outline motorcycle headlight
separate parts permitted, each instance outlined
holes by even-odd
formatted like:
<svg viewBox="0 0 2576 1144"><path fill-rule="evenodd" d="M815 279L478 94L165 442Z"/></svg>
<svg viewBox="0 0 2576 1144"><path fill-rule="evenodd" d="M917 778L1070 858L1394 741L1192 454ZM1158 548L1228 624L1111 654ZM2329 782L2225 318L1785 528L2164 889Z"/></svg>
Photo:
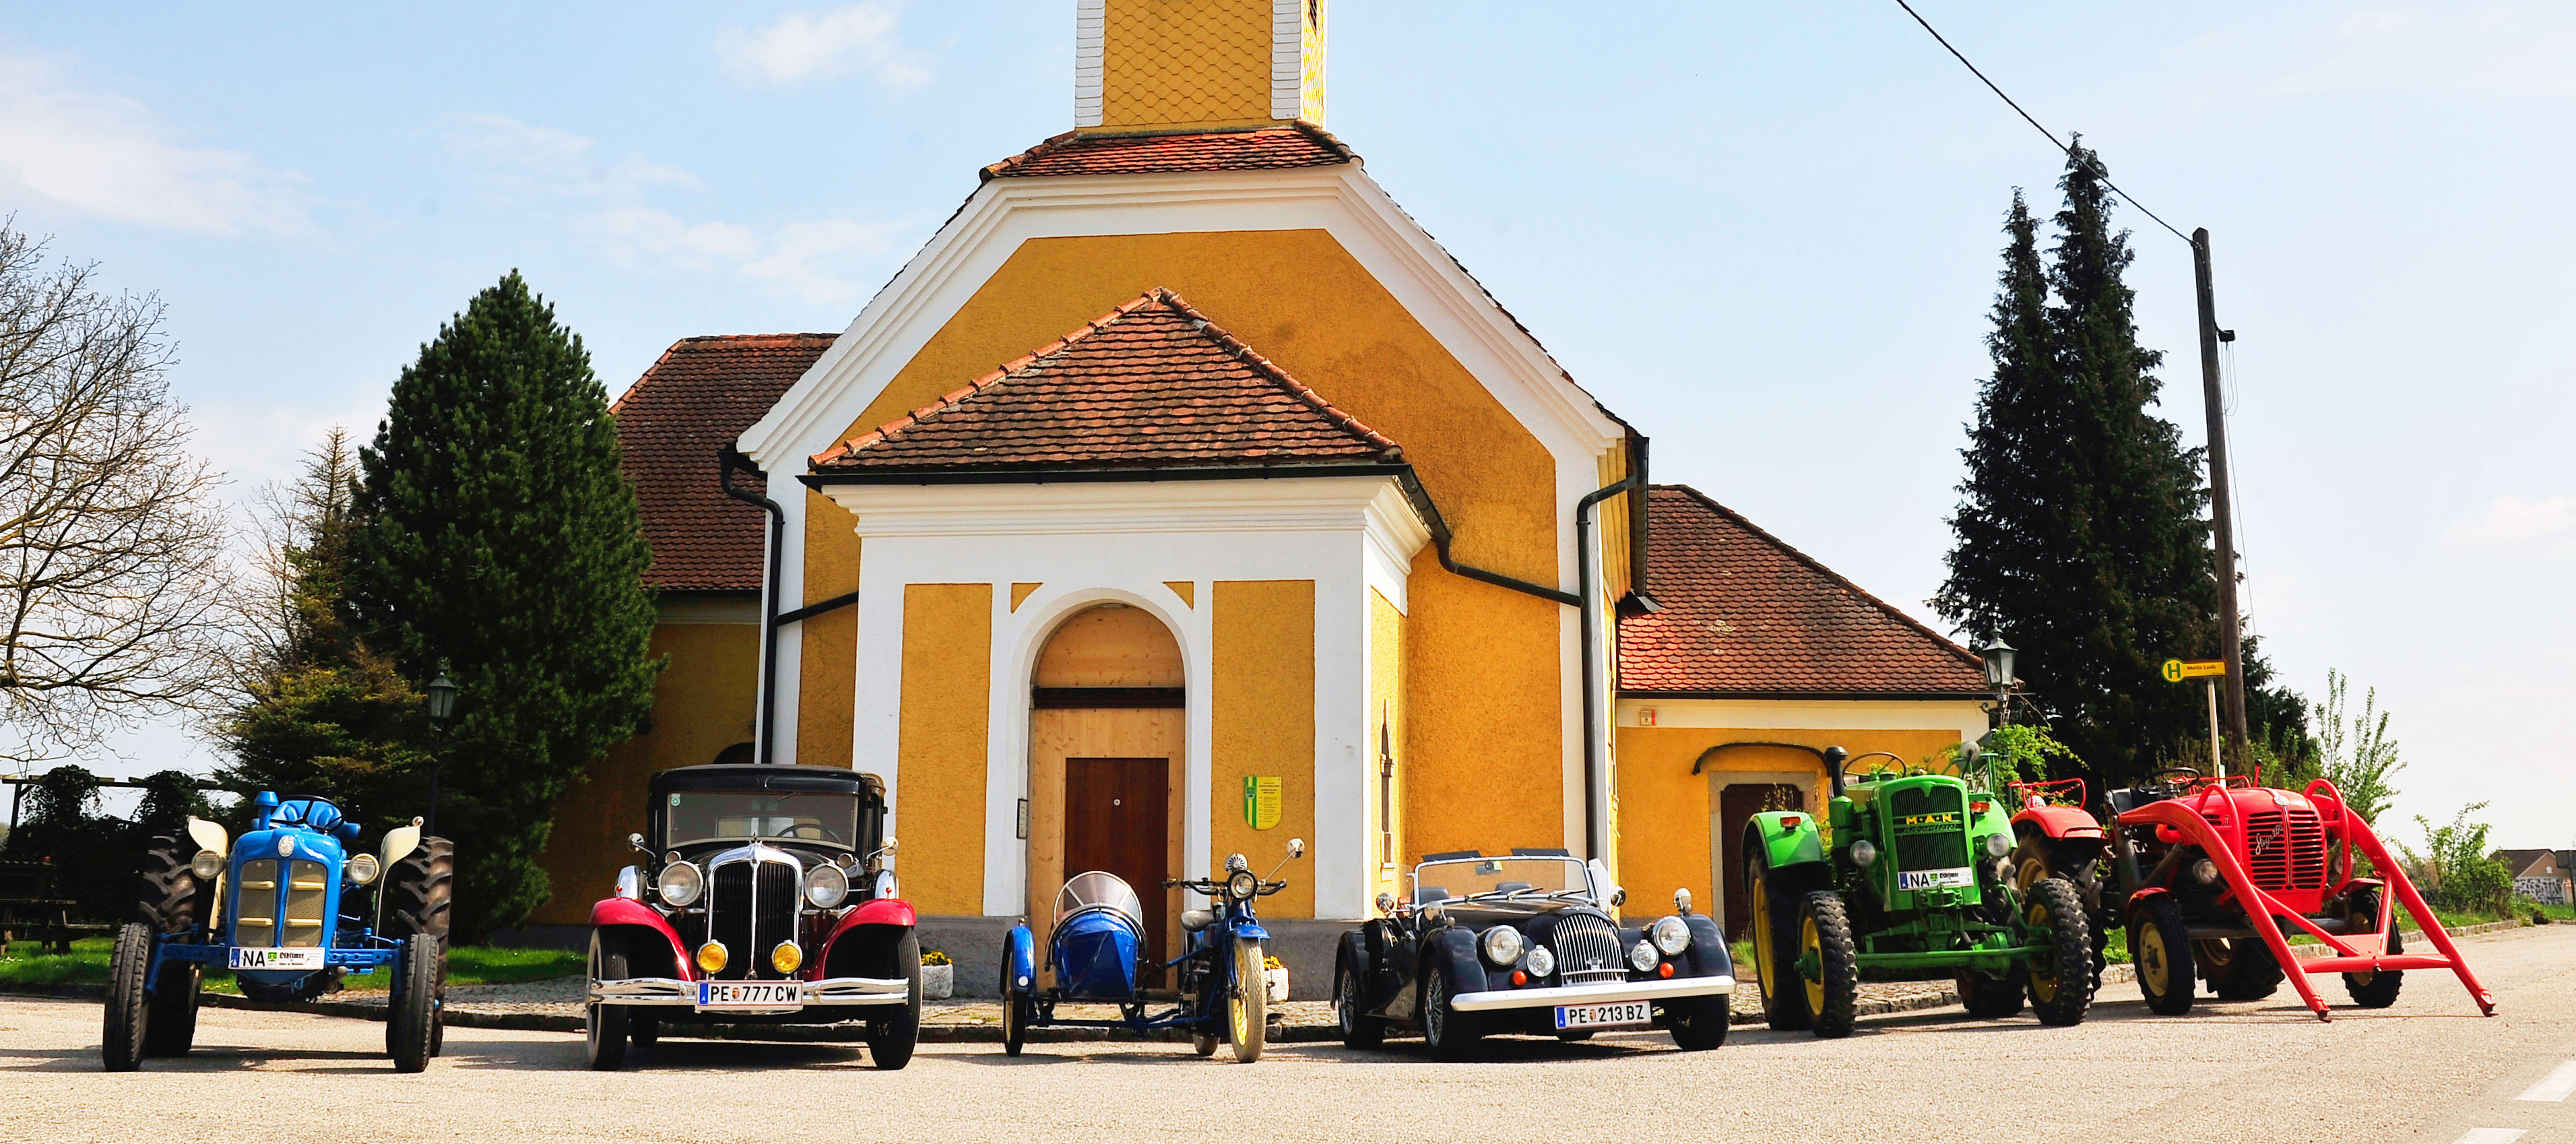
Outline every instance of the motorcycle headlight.
<svg viewBox="0 0 2576 1144"><path fill-rule="evenodd" d="M1984 839L1984 848L1990 857L2001 858L2008 854L2012 845L2012 839L2006 834L1991 834Z"/></svg>
<svg viewBox="0 0 2576 1144"><path fill-rule="evenodd" d="M1666 916L1658 921L1651 927L1649 935L1655 948L1667 956L1677 956L1690 948L1691 936L1688 925L1676 916Z"/></svg>
<svg viewBox="0 0 2576 1144"><path fill-rule="evenodd" d="M350 858L345 868L348 879L354 884L365 885L374 881L380 872L379 860L371 854L360 853Z"/></svg>
<svg viewBox="0 0 2576 1144"><path fill-rule="evenodd" d="M1553 974L1557 964L1551 950L1542 945L1530 949L1523 964L1524 969L1534 978L1544 978Z"/></svg>
<svg viewBox="0 0 2576 1144"><path fill-rule="evenodd" d="M657 876L655 886L657 895L667 905L674 907L686 907L699 899L704 889L703 874L691 863L682 861L666 864Z"/></svg>
<svg viewBox="0 0 2576 1144"><path fill-rule="evenodd" d="M1651 941L1640 941L1629 950L1628 960L1632 968L1639 972L1651 972L1658 964L1659 958Z"/></svg>
<svg viewBox="0 0 2576 1144"><path fill-rule="evenodd" d="M1259 887L1259 878L1248 870L1237 870L1228 876L1226 885L1229 896L1237 900L1249 900L1255 896Z"/></svg>
<svg viewBox="0 0 2576 1144"><path fill-rule="evenodd" d="M195 855L190 864L191 873L200 881L210 881L220 876L225 868L224 857L212 850L202 850Z"/></svg>
<svg viewBox="0 0 2576 1144"><path fill-rule="evenodd" d="M1480 946L1486 959L1497 966L1508 967L1516 964L1527 950L1527 938L1518 930L1508 925L1498 925L1488 929L1481 935Z"/></svg>
<svg viewBox="0 0 2576 1144"><path fill-rule="evenodd" d="M1878 854L1877 847L1867 839L1854 841L1848 850L1854 865L1865 868L1873 864Z"/></svg>
<svg viewBox="0 0 2576 1144"><path fill-rule="evenodd" d="M817 865L815 869L807 874L803 882L803 895L806 902L815 909L831 909L840 905L849 895L848 877L837 867L826 863Z"/></svg>

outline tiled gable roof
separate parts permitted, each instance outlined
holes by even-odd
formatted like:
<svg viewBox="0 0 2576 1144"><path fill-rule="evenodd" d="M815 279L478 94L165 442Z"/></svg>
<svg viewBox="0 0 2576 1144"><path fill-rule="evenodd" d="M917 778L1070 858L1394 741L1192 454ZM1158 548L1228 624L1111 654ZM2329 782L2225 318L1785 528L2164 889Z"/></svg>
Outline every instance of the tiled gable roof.
<svg viewBox="0 0 2576 1144"><path fill-rule="evenodd" d="M816 472L1165 468L1387 463L1402 459L1398 445L1335 407L1166 290L1157 289L919 409L812 458Z"/></svg>
<svg viewBox="0 0 2576 1144"><path fill-rule="evenodd" d="M1313 167L1359 162L1359 157L1335 137L1317 127L1302 123L1286 127L1184 134L1106 135L1071 132L1052 137L1027 151L983 168L982 178L1192 172Z"/></svg>
<svg viewBox="0 0 2576 1144"><path fill-rule="evenodd" d="M1730 697L1875 695L1966 696L1985 693L1982 667L1978 658L1691 488L1654 485L1649 494L1648 591L1662 610L1619 620L1619 686L1623 692L1696 693Z"/></svg>
<svg viewBox="0 0 2576 1144"><path fill-rule="evenodd" d="M622 469L635 485L653 561L644 577L649 586L664 591L758 591L763 578L764 516L758 507L723 496L718 481L718 454L768 411L834 341L833 333L692 337L673 344L612 407L622 448Z"/></svg>

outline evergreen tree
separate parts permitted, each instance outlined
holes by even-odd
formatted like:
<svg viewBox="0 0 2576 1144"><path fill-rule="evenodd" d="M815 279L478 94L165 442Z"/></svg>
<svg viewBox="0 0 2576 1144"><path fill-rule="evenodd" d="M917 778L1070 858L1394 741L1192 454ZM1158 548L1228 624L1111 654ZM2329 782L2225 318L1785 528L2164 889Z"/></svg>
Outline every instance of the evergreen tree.
<svg viewBox="0 0 2576 1144"><path fill-rule="evenodd" d="M350 546L347 614L367 643L390 657L407 679L422 680L444 663L460 689L456 724L440 748L445 767L438 826L458 843L457 923L462 941L515 925L548 896L548 882L534 860L546 847L554 802L600 752L631 735L647 712L660 663L646 654L655 611L640 578L649 558L633 490L621 474L614 424L582 343L515 271L476 297L401 374L373 446L359 451L364 474Z"/></svg>

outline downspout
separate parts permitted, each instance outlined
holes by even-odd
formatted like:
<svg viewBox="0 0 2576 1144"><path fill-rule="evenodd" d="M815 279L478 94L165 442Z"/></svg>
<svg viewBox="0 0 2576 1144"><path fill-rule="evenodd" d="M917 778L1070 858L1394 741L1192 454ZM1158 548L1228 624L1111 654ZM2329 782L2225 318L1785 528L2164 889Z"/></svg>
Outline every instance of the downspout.
<svg viewBox="0 0 2576 1144"><path fill-rule="evenodd" d="M735 486L731 478L737 470L759 475L761 471L751 459L730 446L720 450L720 486L727 497L758 506L768 514L770 522L766 572L762 588L762 640L760 713L755 759L763 765L774 761L774 718L776 694L776 652L780 621L778 608L785 521L783 508L767 495Z"/></svg>
<svg viewBox="0 0 2576 1144"><path fill-rule="evenodd" d="M1593 585L1592 569L1594 554L1589 547L1590 513L1602 500L1644 487L1644 475L1640 466L1632 466L1628 477L1584 496L1576 506L1575 535L1578 560L1578 605L1581 618L1581 685L1587 860L1601 857L1601 809L1596 792L1599 788L1601 768L1595 705L1600 686L1594 634L1599 622L1599 609Z"/></svg>

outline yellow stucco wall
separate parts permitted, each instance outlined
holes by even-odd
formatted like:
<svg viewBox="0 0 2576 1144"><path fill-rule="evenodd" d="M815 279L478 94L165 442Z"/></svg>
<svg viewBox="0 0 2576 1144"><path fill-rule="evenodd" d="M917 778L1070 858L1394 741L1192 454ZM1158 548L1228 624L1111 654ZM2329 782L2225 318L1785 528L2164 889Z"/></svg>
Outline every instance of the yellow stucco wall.
<svg viewBox="0 0 2576 1144"><path fill-rule="evenodd" d="M897 833L902 844L899 862L906 897L923 913L949 915L983 913L983 826L988 730L993 589L992 584L906 584L897 755Z"/></svg>
<svg viewBox="0 0 2576 1144"><path fill-rule="evenodd" d="M1828 785L1816 755L1790 747L1734 747L1714 755L1700 774L1691 774L1693 764L1713 745L1738 742L1768 742L1824 748L1839 745L1856 755L1880 749L1917 763L1958 742L1958 730L1746 729L1623 726L1614 730L1621 812L1617 825L1622 863L1616 874L1631 896L1630 914L1641 915L1667 909L1673 888L1688 887L1702 907L1714 902L1711 825L1717 798L1708 772L1784 772L1809 776L1820 801Z"/></svg>
<svg viewBox="0 0 2576 1144"><path fill-rule="evenodd" d="M796 729L798 763L850 767L857 638L857 608L846 606L802 621ZM844 595L858 589L861 540L855 533L856 517L821 493L806 490L804 527L805 567L801 607Z"/></svg>
<svg viewBox="0 0 2576 1144"><path fill-rule="evenodd" d="M1099 132L1227 128L1271 124L1273 17L1271 0L1107 0L1103 11L1102 120Z"/></svg>
<svg viewBox="0 0 2576 1144"><path fill-rule="evenodd" d="M652 656L670 655L670 664L656 680L651 729L609 749L557 802L548 848L538 861L551 880L554 895L528 919L534 924L586 924L592 904L610 893L616 871L633 860L625 836L645 827L645 786L650 774L670 768L710 763L724 748L752 739L755 719L760 628L755 624L664 624L656 627L647 650Z"/></svg>
<svg viewBox="0 0 2576 1144"><path fill-rule="evenodd" d="M1314 839L1315 654L1315 598L1312 580L1216 581L1212 592L1211 768L1212 813L1210 870L1221 873L1227 854L1245 853L1256 872L1266 873L1283 857L1290 838ZM1283 783L1280 818L1269 831L1248 826L1241 808L1245 776L1279 776ZM1263 908L1279 917L1314 917L1314 891L1311 867L1290 866L1287 886Z"/></svg>
<svg viewBox="0 0 2576 1144"><path fill-rule="evenodd" d="M1512 847L1565 847L1559 623L1570 610L1553 602L1447 574L1429 546L1415 557L1409 578L1405 654L1407 748L1401 774L1407 867L1423 853L1472 849L1493 853Z"/></svg>
<svg viewBox="0 0 2576 1144"><path fill-rule="evenodd" d="M1373 878L1372 892L1398 889L1405 855L1402 784L1407 753L1404 738L1407 707L1403 671L1404 614L1374 588L1369 592L1371 644L1370 671L1370 737L1365 746L1367 754L1367 802L1372 823L1366 859ZM1381 806L1381 749L1389 747L1396 761L1391 806ZM1394 833L1395 853L1388 854L1382 832L1390 830Z"/></svg>

